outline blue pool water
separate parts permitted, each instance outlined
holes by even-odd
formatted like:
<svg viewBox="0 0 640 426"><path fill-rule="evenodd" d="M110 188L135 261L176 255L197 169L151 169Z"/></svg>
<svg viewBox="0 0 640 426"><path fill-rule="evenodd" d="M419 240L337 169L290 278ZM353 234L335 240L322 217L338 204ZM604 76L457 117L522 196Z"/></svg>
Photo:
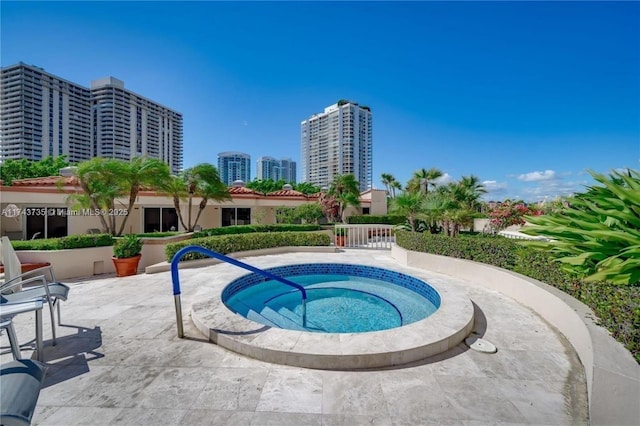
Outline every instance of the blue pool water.
<svg viewBox="0 0 640 426"><path fill-rule="evenodd" d="M255 274L245 275L228 285L223 292L222 299L226 306L234 312L254 321L273 327L316 332L341 333L376 331L403 326L425 318L437 310L440 304L440 298L437 292L425 282L413 277L384 269L357 265L327 264L308 264L273 268L268 271L303 286L307 292L307 319L305 327L302 320L302 300L300 291L278 281L266 280Z"/></svg>

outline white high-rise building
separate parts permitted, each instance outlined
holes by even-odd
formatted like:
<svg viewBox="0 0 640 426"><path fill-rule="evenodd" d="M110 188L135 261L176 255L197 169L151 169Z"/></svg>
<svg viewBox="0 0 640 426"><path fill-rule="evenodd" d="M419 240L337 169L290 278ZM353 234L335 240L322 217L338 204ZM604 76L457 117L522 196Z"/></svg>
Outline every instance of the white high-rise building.
<svg viewBox="0 0 640 426"><path fill-rule="evenodd" d="M126 160L143 155L160 159L168 163L173 173L178 173L182 170L183 142L182 114L172 110L125 89L123 81L110 77L94 81L89 89L46 72L41 68L20 63L2 69L0 104L0 163L6 159L21 159L40 160L48 156L67 155L70 162L75 163L95 157L106 157Z"/></svg>
<svg viewBox="0 0 640 426"><path fill-rule="evenodd" d="M370 108L351 101L341 100L335 104L325 108L323 113L313 115L308 119L301 122L301 161L302 167L301 180L322 187L328 187L336 174L353 174L359 183L361 191L372 188L373 179L372 174L372 116Z"/></svg>
<svg viewBox="0 0 640 426"><path fill-rule="evenodd" d="M251 160L249 154L238 152L223 152L218 154L218 168L222 182L229 186L231 186L235 181L240 180L246 183L251 180Z"/></svg>
<svg viewBox="0 0 640 426"><path fill-rule="evenodd" d="M46 72L41 68L21 63L1 69L0 120L0 163L8 159L27 159L37 161L49 156L67 155L71 164L92 158L91 138L90 90Z"/></svg>
<svg viewBox="0 0 640 426"><path fill-rule="evenodd" d="M289 158L283 158L279 160L268 156L263 156L258 159L257 164L257 171L256 178L262 180L273 179L275 182L281 179L288 183L296 184L297 178L296 162Z"/></svg>
<svg viewBox="0 0 640 426"><path fill-rule="evenodd" d="M183 160L183 120L181 114L124 88L124 82L112 77L91 81L92 107L92 120L94 128L92 144L95 156L128 160L134 157L144 155L162 160L168 164L173 174L181 172Z"/></svg>

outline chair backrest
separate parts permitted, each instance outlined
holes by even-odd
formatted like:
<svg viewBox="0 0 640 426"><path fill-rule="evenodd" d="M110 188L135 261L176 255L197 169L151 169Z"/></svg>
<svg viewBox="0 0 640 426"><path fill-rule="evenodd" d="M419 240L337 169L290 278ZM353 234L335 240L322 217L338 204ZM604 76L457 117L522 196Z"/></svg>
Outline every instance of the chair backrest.
<svg viewBox="0 0 640 426"><path fill-rule="evenodd" d="M0 253L2 258L2 263L4 267L4 279L7 281L12 279L21 275L22 271L21 267L21 263L17 255L14 250L8 237L3 236L0 243L1 245Z"/></svg>

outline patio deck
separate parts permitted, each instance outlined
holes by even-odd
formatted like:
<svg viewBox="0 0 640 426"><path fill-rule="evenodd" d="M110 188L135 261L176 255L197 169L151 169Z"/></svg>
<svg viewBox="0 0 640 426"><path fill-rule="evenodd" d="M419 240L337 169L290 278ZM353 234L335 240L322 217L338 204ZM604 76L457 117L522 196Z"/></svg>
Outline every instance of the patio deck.
<svg viewBox="0 0 640 426"><path fill-rule="evenodd" d="M243 260L257 267L277 266L280 262L334 262L367 264L409 272L443 286L460 287L476 305L475 331L499 348L495 355L476 352L461 344L441 355L403 367L360 371L323 371L272 364L241 356L206 341L189 321L190 304L208 291L207 281L224 279L235 272L234 267L223 264L181 271L186 340L177 336L169 272L123 278L111 276L71 281L70 299L62 305L63 326L59 328L59 345L45 347L44 358L49 368L33 422L41 425L104 424L265 425L450 424L479 425L500 423L517 424L586 424L588 409L584 371L570 343L538 315L498 292L479 288L460 279L400 266L386 251L348 250L340 253L295 253L247 258ZM34 338L34 320L27 314L15 318L16 330L21 343ZM11 358L4 336L2 362ZM31 357L31 351L23 350L23 357ZM45 324L45 341L51 329Z"/></svg>

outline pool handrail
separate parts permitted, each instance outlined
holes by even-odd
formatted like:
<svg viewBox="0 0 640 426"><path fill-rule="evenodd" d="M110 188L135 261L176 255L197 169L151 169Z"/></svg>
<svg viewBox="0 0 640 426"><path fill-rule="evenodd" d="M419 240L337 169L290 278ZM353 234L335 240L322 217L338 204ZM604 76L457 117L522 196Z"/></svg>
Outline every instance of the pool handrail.
<svg viewBox="0 0 640 426"><path fill-rule="evenodd" d="M303 286L281 277L255 267L220 253L195 245L190 245L179 250L173 257L171 261L171 273L178 332L178 337L183 338L184 334L180 296L181 292L179 277L179 269L178 267L180 259L186 254L192 252L196 252L225 262L263 276L269 279L277 281L289 286L293 287L301 292L303 313L302 317L303 323L303 327L306 327L306 309L307 293Z"/></svg>

